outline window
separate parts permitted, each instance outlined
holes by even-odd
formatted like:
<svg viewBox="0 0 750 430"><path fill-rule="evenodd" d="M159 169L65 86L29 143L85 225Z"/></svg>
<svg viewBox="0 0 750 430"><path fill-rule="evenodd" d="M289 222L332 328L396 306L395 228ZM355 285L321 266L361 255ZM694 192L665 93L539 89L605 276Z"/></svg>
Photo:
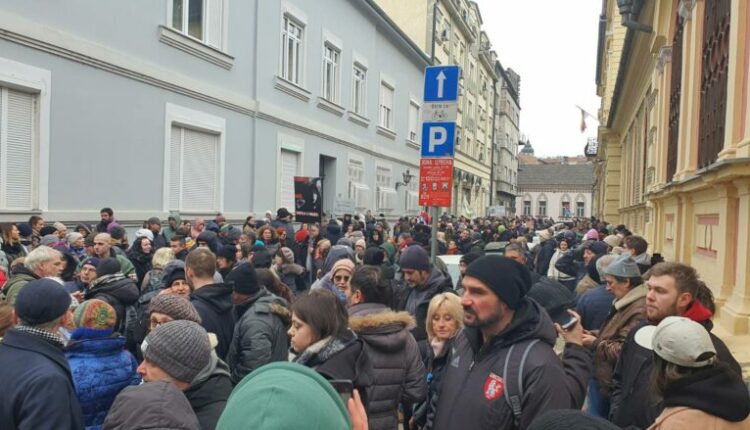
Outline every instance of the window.
<svg viewBox="0 0 750 430"><path fill-rule="evenodd" d="M531 205L531 201L525 200L523 203L523 214L526 216L531 216L532 214Z"/></svg>
<svg viewBox="0 0 750 430"><path fill-rule="evenodd" d="M418 213L420 209L419 203L418 180L412 180L407 186L407 196L406 209L405 207L407 213Z"/></svg>
<svg viewBox="0 0 750 430"><path fill-rule="evenodd" d="M171 7L171 27L176 30L211 46L221 49L223 48L223 42L224 0L172 0Z"/></svg>
<svg viewBox="0 0 750 430"><path fill-rule="evenodd" d="M359 64L355 64L353 68L352 98L352 109L357 115L366 116L365 106L366 108L366 75L367 73L365 68Z"/></svg>
<svg viewBox="0 0 750 430"><path fill-rule="evenodd" d="M585 217L585 202L576 202L576 217L581 218Z"/></svg>
<svg viewBox="0 0 750 430"><path fill-rule="evenodd" d="M547 213L547 202L545 201L539 201L538 204L538 216L542 217L546 217Z"/></svg>
<svg viewBox="0 0 750 430"><path fill-rule="evenodd" d="M442 12L439 8L435 8L435 29L436 33L441 31L441 25L443 21L444 16ZM437 34L436 40L437 38L438 43L442 43L442 34Z"/></svg>
<svg viewBox="0 0 750 430"><path fill-rule="evenodd" d="M297 85L301 85L302 77L301 67L302 58L303 27L289 16L285 14L283 23L281 60L281 77Z"/></svg>
<svg viewBox="0 0 750 430"><path fill-rule="evenodd" d="M340 69L339 60L340 62L340 50L327 43L324 45L323 68L323 97L329 101L336 103L338 102L338 88Z"/></svg>
<svg viewBox="0 0 750 430"><path fill-rule="evenodd" d="M280 203L280 207L286 208L293 213L295 209L294 176L299 176L299 153L293 151L282 149L280 152L280 173L279 177L280 183L279 189Z"/></svg>
<svg viewBox="0 0 750 430"><path fill-rule="evenodd" d="M409 123L408 140L417 143L418 141L419 119L419 112L420 108L419 105L412 101L409 107Z"/></svg>
<svg viewBox="0 0 750 430"><path fill-rule="evenodd" d="M394 130L393 107L394 89L384 81L381 81L380 92L380 101L379 124L382 127L389 130Z"/></svg>
<svg viewBox="0 0 750 430"><path fill-rule="evenodd" d="M353 200L356 208L364 210L366 209L370 209L369 196L369 188L365 183L365 172L364 163L362 160L350 158L348 165L349 187L349 199Z"/></svg>
<svg viewBox="0 0 750 430"><path fill-rule="evenodd" d="M215 211L219 209L219 149L220 135L196 130L173 124L171 128L171 134L169 152L170 161L169 176L169 209L185 211Z"/></svg>
<svg viewBox="0 0 750 430"><path fill-rule="evenodd" d="M395 209L397 193L392 184L392 171L391 167L378 165L376 169L377 197L377 207L379 211L391 211Z"/></svg>
<svg viewBox="0 0 750 430"><path fill-rule="evenodd" d="M37 165L35 161L36 157L38 133L37 119L37 95L6 88L0 87L0 207L10 209L32 209L37 205L36 200L37 191L35 182Z"/></svg>

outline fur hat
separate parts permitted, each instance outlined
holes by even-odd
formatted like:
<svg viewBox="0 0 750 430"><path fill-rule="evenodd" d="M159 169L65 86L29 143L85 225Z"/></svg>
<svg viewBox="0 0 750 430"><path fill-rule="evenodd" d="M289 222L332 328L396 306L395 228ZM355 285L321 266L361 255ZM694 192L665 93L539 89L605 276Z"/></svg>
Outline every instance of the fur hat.
<svg viewBox="0 0 750 430"><path fill-rule="evenodd" d="M59 222L55 222L54 221L53 226L57 231L58 232L63 232L67 231L67 228L63 223Z"/></svg>
<svg viewBox="0 0 750 430"><path fill-rule="evenodd" d="M135 238L137 239L142 237L146 237L147 238L151 241L153 242L154 238L154 234L151 230L144 228L140 228L142 229L137 230L135 234Z"/></svg>
<svg viewBox="0 0 750 430"><path fill-rule="evenodd" d="M603 241L610 247L613 248L620 246L621 240L617 235L609 235L605 237Z"/></svg>

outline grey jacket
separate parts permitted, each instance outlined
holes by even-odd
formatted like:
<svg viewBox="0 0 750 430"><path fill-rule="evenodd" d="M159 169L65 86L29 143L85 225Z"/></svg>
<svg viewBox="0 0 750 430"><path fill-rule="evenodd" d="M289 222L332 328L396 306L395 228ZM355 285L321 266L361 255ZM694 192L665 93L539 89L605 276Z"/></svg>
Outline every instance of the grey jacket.
<svg viewBox="0 0 750 430"><path fill-rule="evenodd" d="M285 300L268 292L264 286L260 291L241 305L235 305L236 322L232 339L227 357L227 364L229 365L233 384L239 383L245 376L263 365L277 361L287 361L289 344L288 345L287 329L291 320L291 313Z"/></svg>
<svg viewBox="0 0 750 430"><path fill-rule="evenodd" d="M199 423L194 412L185 396L172 382L162 381L155 381L125 388L116 398L102 426L102 430L124 430L157 429L184 430L201 430Z"/></svg>
<svg viewBox="0 0 750 430"><path fill-rule="evenodd" d="M415 325L415 319L406 312L395 312L384 305L373 303L362 303L349 308L349 327L366 343L372 366L373 383L368 391L369 404L367 410L369 428L375 430L393 430L398 428L397 408L399 403L413 404L422 401L426 395L427 389L424 367L416 341L410 331Z"/></svg>

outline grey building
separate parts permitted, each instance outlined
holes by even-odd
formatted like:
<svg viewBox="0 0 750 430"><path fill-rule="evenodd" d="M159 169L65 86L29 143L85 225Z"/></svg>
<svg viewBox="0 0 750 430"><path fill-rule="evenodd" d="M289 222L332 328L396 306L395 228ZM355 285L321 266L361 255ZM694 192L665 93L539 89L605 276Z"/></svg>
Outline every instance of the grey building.
<svg viewBox="0 0 750 430"><path fill-rule="evenodd" d="M519 128L520 114L520 76L509 68L503 68L499 61L495 63L495 69L499 78L495 85L494 140L493 144L492 197L491 206L501 206L505 208L505 213L511 215L516 213L516 197L518 193L517 179L518 167L518 148L521 137Z"/></svg>
<svg viewBox="0 0 750 430"><path fill-rule="evenodd" d="M42 213L47 219L69 221L97 219L99 207L112 206L121 221L137 221L175 209L186 215L211 215L221 211L230 219L242 219L249 213L294 206L293 176L322 177L324 210L331 212L337 202L351 202L358 211L369 209L395 215L417 211L417 183L423 72L430 59L369 0L184 0L111 2L6 0L0 4L0 219L23 219L32 213Z"/></svg>

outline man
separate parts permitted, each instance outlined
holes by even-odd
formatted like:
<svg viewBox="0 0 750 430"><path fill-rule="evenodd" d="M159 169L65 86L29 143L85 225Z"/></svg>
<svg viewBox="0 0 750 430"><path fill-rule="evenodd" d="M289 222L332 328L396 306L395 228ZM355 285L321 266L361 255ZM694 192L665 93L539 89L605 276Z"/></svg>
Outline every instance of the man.
<svg viewBox="0 0 750 430"><path fill-rule="evenodd" d="M719 361L729 365L735 372L738 378L742 377L741 368L725 344L710 331L713 326L711 319L714 312L713 296L708 288L699 278L695 269L687 265L669 262L656 264L644 276L648 290L646 301L646 311L647 319L630 331L623 346L621 354L614 371L610 411L610 420L620 427L635 426L642 428L648 428L665 407L652 390L650 380L653 364L653 352L636 344L635 335L640 328L647 325L657 325L667 316L683 316L703 325L709 333L716 349Z"/></svg>
<svg viewBox="0 0 750 430"><path fill-rule="evenodd" d="M214 276L216 268L216 258L210 250L205 248L197 248L188 254L185 263L185 272L188 284L193 290L189 298L201 317L203 327L210 333L214 333L217 337L218 343L216 350L218 357L225 360L232 340L235 322L232 314L233 304L231 287L222 283L214 283Z"/></svg>
<svg viewBox="0 0 750 430"><path fill-rule="evenodd" d="M174 254L176 258L184 262L188 254L187 246L185 237L180 235L174 235L170 240L170 247Z"/></svg>
<svg viewBox="0 0 750 430"><path fill-rule="evenodd" d="M188 429L197 429L201 428L193 408L183 392L190 388L191 383L210 362L211 347L207 333L200 325L192 321L178 320L159 325L149 334L143 344L144 360L137 369L144 381L143 385L127 387L118 394L104 422L103 428L121 429L130 428L152 428L158 423L159 428Z"/></svg>
<svg viewBox="0 0 750 430"><path fill-rule="evenodd" d="M294 237L295 231L293 226L291 222L292 220L292 215L287 209L282 207L277 210L277 219L271 222L271 226L275 228L280 227L284 227L287 233L287 237L292 238Z"/></svg>
<svg viewBox="0 0 750 430"><path fill-rule="evenodd" d="M522 265L530 270L530 274L532 279L532 284L536 283L541 279L541 275L535 271L531 271L526 251L519 245L515 243L511 243L505 247L504 254L505 257L515 261Z"/></svg>
<svg viewBox="0 0 750 430"><path fill-rule="evenodd" d="M98 263L96 269L96 279L89 284L84 294L84 300L96 299L103 300L109 304L115 309L117 317L115 327L115 331L124 334L126 333L126 316L127 308L135 304L138 300L140 291L133 279L127 277L123 274L118 260L114 258L102 258ZM133 349L132 339L128 339L129 343L128 347ZM84 265L88 265L88 260L85 260Z"/></svg>
<svg viewBox="0 0 750 430"><path fill-rule="evenodd" d="M175 211L169 212L168 221L168 226L164 229L163 234L167 242L171 242L172 238L178 233L178 229L181 224L181 219L179 213Z"/></svg>
<svg viewBox="0 0 750 430"><path fill-rule="evenodd" d="M67 326L71 319L68 309L72 298L56 281L49 279L39 279L28 283L16 298L13 320L17 327L8 330L0 346L0 379L3 383L3 393L0 397L0 422L5 430L38 429L48 428L78 430L85 426L80 405L77 398L68 362L63 352L64 342L58 333L62 326Z"/></svg>
<svg viewBox="0 0 750 430"><path fill-rule="evenodd" d="M406 311L416 319L416 327L411 331L419 344L424 357L429 347L427 343L427 336L425 326L429 302L435 295L449 291L453 293L453 286L450 278L445 276L440 270L431 264L427 253L421 246L413 245L403 250L399 260L399 264L406 285L399 290L394 301L396 310Z"/></svg>
<svg viewBox="0 0 750 430"><path fill-rule="evenodd" d="M422 401L426 395L427 389L424 367L417 342L409 331L416 323L413 317L406 312L394 312L387 306L391 301L391 287L382 279L379 268L372 266L364 266L356 269L351 280L349 289L346 291L349 317L349 326L367 345L373 369L373 383L367 393L369 403L367 412L370 429L394 429L398 427L397 409L400 403L404 403L407 408Z"/></svg>
<svg viewBox="0 0 750 430"><path fill-rule="evenodd" d="M42 237L40 233L44 225L44 220L41 216L33 215L29 218L28 223L32 230L31 237L31 249L35 249L40 243Z"/></svg>
<svg viewBox="0 0 750 430"><path fill-rule="evenodd" d="M100 223L98 223L96 227L96 231L100 233L106 233L108 228L109 224L116 221L113 215L113 209L106 207L100 210Z"/></svg>
<svg viewBox="0 0 750 430"><path fill-rule="evenodd" d="M64 287L69 293L80 296L79 302L83 302L83 294L91 283L96 279L96 269L99 263L99 259L95 257L92 257L85 260L77 276L71 281L65 282Z"/></svg>
<svg viewBox="0 0 750 430"><path fill-rule="evenodd" d="M120 271L126 276L135 280L137 276L134 265L133 265L128 258L115 252L113 248L111 236L107 233L99 233L94 237L93 246L93 257L96 257L101 260L107 258L116 258L120 265ZM79 265L79 272L86 260L85 258Z"/></svg>
<svg viewBox="0 0 750 430"><path fill-rule="evenodd" d="M541 276L547 276L550 261L555 252L557 247L557 243L553 238L549 229L539 231L538 235L540 239L540 244L535 249L536 252L534 264L534 271Z"/></svg>
<svg viewBox="0 0 750 430"><path fill-rule="evenodd" d="M471 232L468 228L463 228L459 233L459 239L457 245L461 254L467 254L471 251L472 247Z"/></svg>
<svg viewBox="0 0 750 430"><path fill-rule="evenodd" d="M221 275L224 280L227 276L232 271L236 265L237 261L236 255L237 251L236 246L232 245L221 245L216 255L216 262L218 271Z"/></svg>
<svg viewBox="0 0 750 430"><path fill-rule="evenodd" d="M468 267L463 283L465 290L462 300L465 327L457 336L448 357L441 378L434 424L434 429L477 429L481 428L526 429L535 417L548 410L580 408L589 374L590 356L580 344L567 343L564 353L564 365L553 350L556 339L555 327L547 314L536 302L526 297L531 281L528 269L516 261L497 255L487 255L476 260ZM573 368L569 377L564 367Z"/></svg>
<svg viewBox="0 0 750 430"><path fill-rule="evenodd" d="M555 267L558 271L575 278L574 280L561 282L572 290L576 289L580 281L587 276L589 266L596 256L600 256L606 254L608 247L606 242L595 240L588 240L583 245L568 251L564 254L556 261Z"/></svg>
<svg viewBox="0 0 750 430"><path fill-rule="evenodd" d="M63 264L62 254L58 251L46 246L40 246L32 251L26 256L22 267L16 268L8 281L3 288L4 300L11 305L14 305L16 299L21 290L32 281L42 278L49 277L59 277L63 269Z"/></svg>
<svg viewBox="0 0 750 430"><path fill-rule="evenodd" d="M651 266L651 256L647 253L648 243L643 237L632 235L624 238L624 244L625 248L630 254L636 262L643 275Z"/></svg>
<svg viewBox="0 0 750 430"><path fill-rule="evenodd" d="M288 308L289 304L283 299L272 294L258 282L255 270L251 264L242 264L228 274L225 283L233 289L232 298L235 305L236 323L227 358L233 384L238 384L244 377L263 365L278 361L287 361L289 344L286 332L291 321L291 313Z"/></svg>
<svg viewBox="0 0 750 430"><path fill-rule="evenodd" d="M152 232L154 237L153 242L153 246L154 250L169 246L166 238L162 232L161 223L160 219L157 217L152 217L147 220L147 225L148 229Z"/></svg>

